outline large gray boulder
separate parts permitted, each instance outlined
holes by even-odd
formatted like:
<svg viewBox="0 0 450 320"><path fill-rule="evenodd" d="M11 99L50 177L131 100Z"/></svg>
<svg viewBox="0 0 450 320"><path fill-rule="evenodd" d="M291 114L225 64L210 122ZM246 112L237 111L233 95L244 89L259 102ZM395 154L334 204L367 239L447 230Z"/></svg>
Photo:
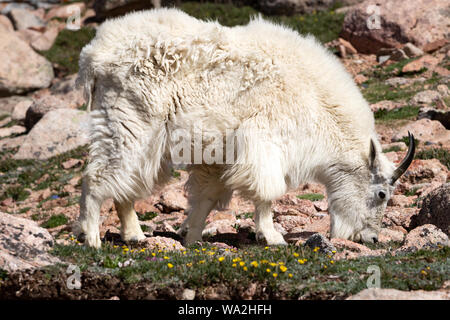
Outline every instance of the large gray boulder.
<svg viewBox="0 0 450 320"><path fill-rule="evenodd" d="M411 222L410 227L413 228L427 224L432 224L436 226L444 232L450 237L450 183L447 183L429 193L425 198L422 203L422 207L419 213L411 218Z"/></svg>
<svg viewBox="0 0 450 320"><path fill-rule="evenodd" d="M17 37L15 33L7 31L3 29L0 33L0 96L7 96L17 94L22 94L37 89L45 88L49 87L54 77L53 69L51 63L37 53L24 41Z"/></svg>
<svg viewBox="0 0 450 320"><path fill-rule="evenodd" d="M29 133L18 151L14 156L14 159L35 159L44 160L65 152L72 150L89 142L89 116L87 112L73 109L67 109L63 108L50 111L37 123Z"/></svg>
<svg viewBox="0 0 450 320"><path fill-rule="evenodd" d="M53 246L53 239L47 230L39 226L32 220L16 217L10 214L0 212L0 268L10 272L20 270L40 267L61 262L56 257L49 255L47 251Z"/></svg>
<svg viewBox="0 0 450 320"><path fill-rule="evenodd" d="M361 53L376 53L382 48L398 48L409 42L420 48L434 41L449 37L448 21L449 11L448 2L440 0L367 0L362 3L354 7L346 13L341 36L348 41ZM381 23L377 27L377 19ZM379 10L378 16L375 10ZM379 9L372 9L377 6Z"/></svg>

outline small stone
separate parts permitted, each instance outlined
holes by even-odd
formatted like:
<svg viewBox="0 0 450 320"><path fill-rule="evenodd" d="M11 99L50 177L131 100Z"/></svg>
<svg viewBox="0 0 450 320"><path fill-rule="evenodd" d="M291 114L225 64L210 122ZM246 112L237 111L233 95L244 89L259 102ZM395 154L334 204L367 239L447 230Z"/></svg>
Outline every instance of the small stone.
<svg viewBox="0 0 450 320"><path fill-rule="evenodd" d="M31 100L22 100L24 101L20 101L14 108L11 117L12 120L20 121L24 121L25 119L26 113L29 107L32 105L33 101Z"/></svg>
<svg viewBox="0 0 450 320"><path fill-rule="evenodd" d="M448 40L446 39L441 39L428 43L423 47L423 51L427 52L428 53L432 53L436 51L445 46L448 42Z"/></svg>
<svg viewBox="0 0 450 320"><path fill-rule="evenodd" d="M26 132L26 128L22 126L16 125L14 125L10 127L0 128L0 138L6 137L10 136L14 134L21 134Z"/></svg>
<svg viewBox="0 0 450 320"><path fill-rule="evenodd" d="M328 254L332 254L336 249L330 241L322 235L318 233L316 233L307 239L304 245L309 247L313 249L318 248L319 248L319 251Z"/></svg>
<svg viewBox="0 0 450 320"><path fill-rule="evenodd" d="M434 57L429 55L426 55L416 60L412 61L408 63L402 68L402 72L406 73L409 72L417 72L423 69L424 68L429 69L433 69L438 65L439 61L438 59Z"/></svg>
<svg viewBox="0 0 450 320"><path fill-rule="evenodd" d="M189 289L184 289L182 295L182 300L194 300L196 295L196 294L195 290Z"/></svg>
<svg viewBox="0 0 450 320"><path fill-rule="evenodd" d="M425 53L422 50L411 43L408 42L403 48L403 50L405 53L409 58L420 56L421 56Z"/></svg>

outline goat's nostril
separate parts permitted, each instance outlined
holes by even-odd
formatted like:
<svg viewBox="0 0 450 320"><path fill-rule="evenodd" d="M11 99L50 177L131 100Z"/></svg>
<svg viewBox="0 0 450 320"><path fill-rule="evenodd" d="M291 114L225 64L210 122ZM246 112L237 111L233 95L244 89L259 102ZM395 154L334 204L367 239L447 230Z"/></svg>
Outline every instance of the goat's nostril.
<svg viewBox="0 0 450 320"><path fill-rule="evenodd" d="M373 244L374 243L378 243L378 238L376 237L372 237Z"/></svg>

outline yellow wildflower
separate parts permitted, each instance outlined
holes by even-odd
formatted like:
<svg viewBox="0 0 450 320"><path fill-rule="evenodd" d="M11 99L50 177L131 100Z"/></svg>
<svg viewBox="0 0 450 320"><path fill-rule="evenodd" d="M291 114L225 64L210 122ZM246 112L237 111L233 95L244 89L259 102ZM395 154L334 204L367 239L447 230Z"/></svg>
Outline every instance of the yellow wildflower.
<svg viewBox="0 0 450 320"><path fill-rule="evenodd" d="M276 273L274 273L272 274L275 279L278 275L277 273Z"/></svg>
<svg viewBox="0 0 450 320"><path fill-rule="evenodd" d="M258 265L259 265L257 261L253 261L252 263L251 261L251 265L254 267L258 267Z"/></svg>
<svg viewBox="0 0 450 320"><path fill-rule="evenodd" d="M169 263L166 265L170 268L173 268L173 264Z"/></svg>
<svg viewBox="0 0 450 320"><path fill-rule="evenodd" d="M220 257L218 258L219 262L221 262L226 258L222 257Z"/></svg>
<svg viewBox="0 0 450 320"><path fill-rule="evenodd" d="M287 266L286 268L283 264L281 267L280 265L280 270L281 272L285 272L287 270Z"/></svg>

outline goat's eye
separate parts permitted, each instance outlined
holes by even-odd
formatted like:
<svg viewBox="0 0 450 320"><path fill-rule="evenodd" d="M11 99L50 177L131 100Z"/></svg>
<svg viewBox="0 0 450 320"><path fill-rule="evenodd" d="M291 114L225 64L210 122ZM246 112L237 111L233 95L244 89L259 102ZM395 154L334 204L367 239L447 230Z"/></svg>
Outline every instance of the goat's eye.
<svg viewBox="0 0 450 320"><path fill-rule="evenodd" d="M384 199L386 196L385 192L384 191L380 191L379 190L378 195L380 199Z"/></svg>

